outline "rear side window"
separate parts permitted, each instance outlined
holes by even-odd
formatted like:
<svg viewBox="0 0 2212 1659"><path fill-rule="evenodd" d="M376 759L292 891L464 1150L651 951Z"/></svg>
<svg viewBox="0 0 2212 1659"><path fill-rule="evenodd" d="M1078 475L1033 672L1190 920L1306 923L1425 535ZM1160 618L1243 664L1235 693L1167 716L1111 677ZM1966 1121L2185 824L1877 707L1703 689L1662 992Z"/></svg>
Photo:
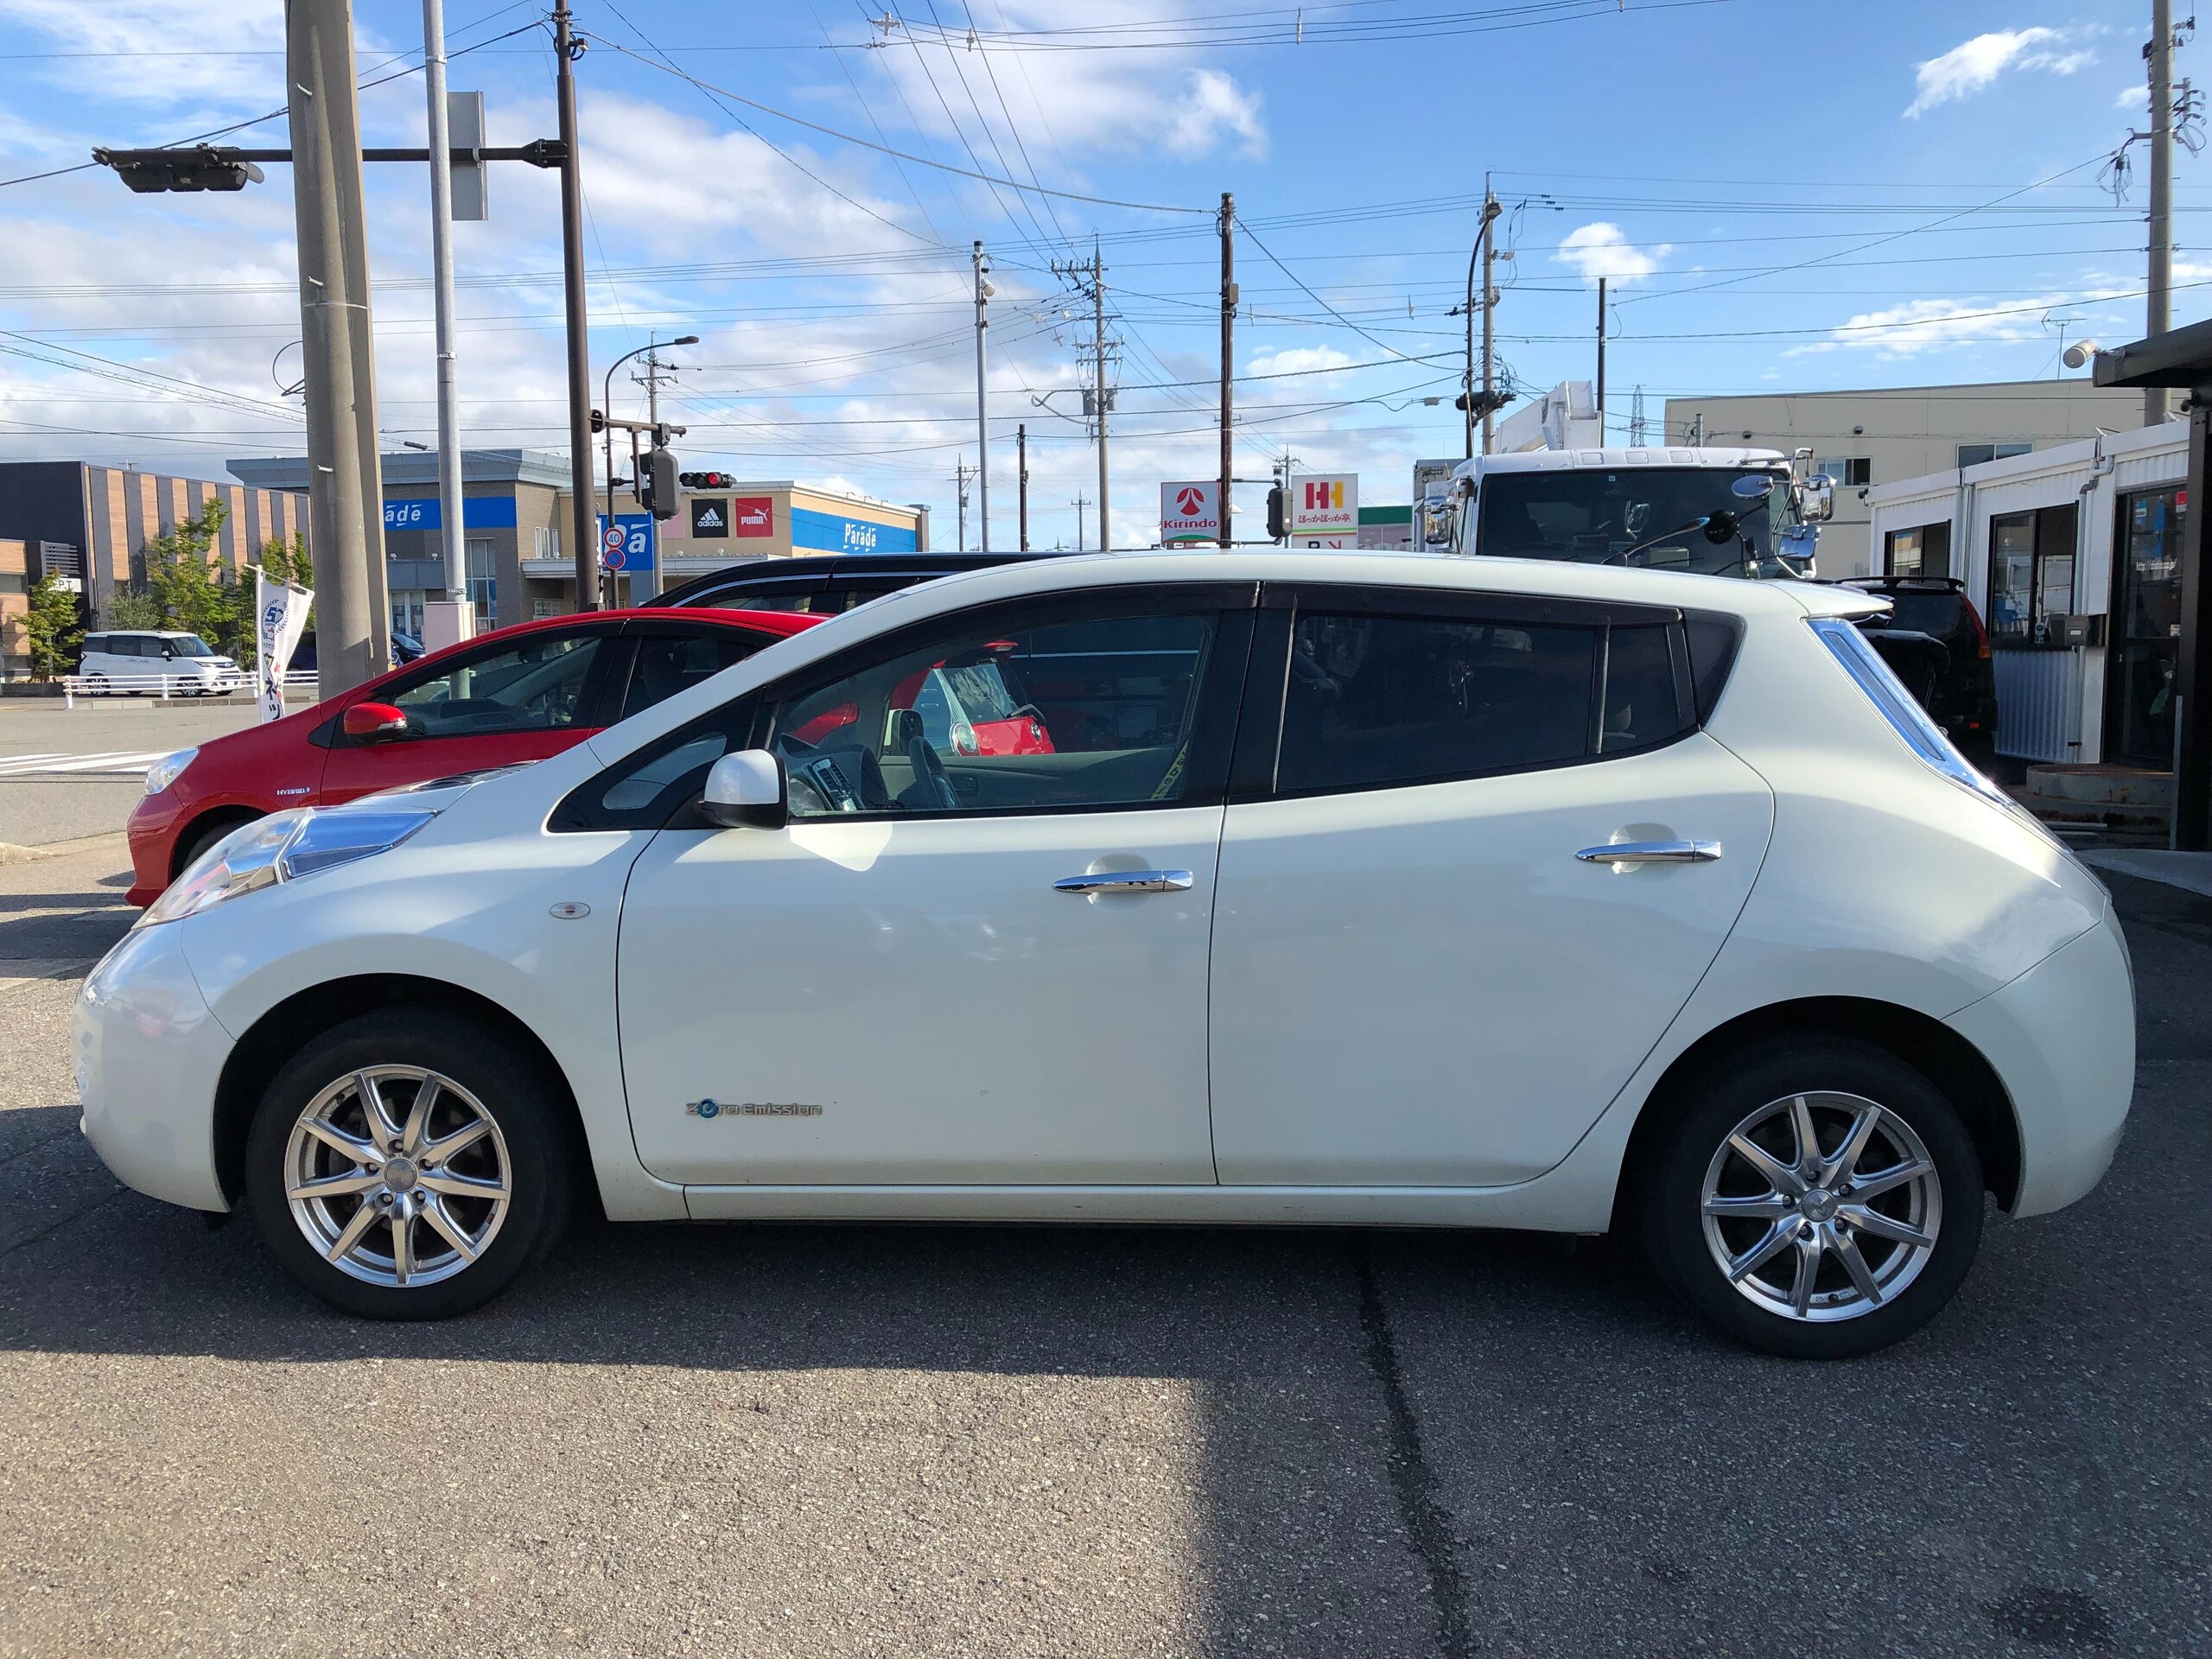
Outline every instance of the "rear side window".
<svg viewBox="0 0 2212 1659"><path fill-rule="evenodd" d="M620 717L626 718L677 694L754 654L766 642L759 636L727 629L686 637L649 634L638 639L635 658Z"/></svg>
<svg viewBox="0 0 2212 1659"><path fill-rule="evenodd" d="M1670 741L1681 729L1672 628L1662 626L1615 627L1609 631L1599 753L1608 755Z"/></svg>
<svg viewBox="0 0 2212 1659"><path fill-rule="evenodd" d="M1891 599L1893 608L1889 626L1926 633L1939 639L1948 638L1965 624L1964 601L1952 594L1894 592L1883 596Z"/></svg>

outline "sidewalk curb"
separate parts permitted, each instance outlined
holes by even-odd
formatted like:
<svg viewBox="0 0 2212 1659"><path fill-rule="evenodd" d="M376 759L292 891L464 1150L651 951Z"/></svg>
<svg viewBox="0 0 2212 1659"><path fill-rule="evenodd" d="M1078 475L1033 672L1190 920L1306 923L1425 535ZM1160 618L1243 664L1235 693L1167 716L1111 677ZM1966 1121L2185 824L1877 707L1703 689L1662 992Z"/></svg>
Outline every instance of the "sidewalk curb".
<svg viewBox="0 0 2212 1659"><path fill-rule="evenodd" d="M127 847L128 832L118 830L89 836L33 846L0 842L0 867L21 864L108 849Z"/></svg>

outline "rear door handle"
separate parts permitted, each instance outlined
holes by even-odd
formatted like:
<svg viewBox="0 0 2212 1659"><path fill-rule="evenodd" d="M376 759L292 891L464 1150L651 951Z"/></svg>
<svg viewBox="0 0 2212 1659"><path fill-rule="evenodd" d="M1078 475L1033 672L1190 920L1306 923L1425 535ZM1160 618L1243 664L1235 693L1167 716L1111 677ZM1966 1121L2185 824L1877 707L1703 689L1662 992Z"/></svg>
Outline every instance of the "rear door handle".
<svg viewBox="0 0 2212 1659"><path fill-rule="evenodd" d="M1618 842L1586 848L1574 855L1579 860L1596 863L1625 864L1654 862L1698 863L1714 861L1722 855L1722 844L1716 840L1682 840Z"/></svg>
<svg viewBox="0 0 2212 1659"><path fill-rule="evenodd" d="M1053 884L1055 891L1078 894L1153 893L1190 890L1194 883L1192 871L1160 869L1091 874L1060 879Z"/></svg>

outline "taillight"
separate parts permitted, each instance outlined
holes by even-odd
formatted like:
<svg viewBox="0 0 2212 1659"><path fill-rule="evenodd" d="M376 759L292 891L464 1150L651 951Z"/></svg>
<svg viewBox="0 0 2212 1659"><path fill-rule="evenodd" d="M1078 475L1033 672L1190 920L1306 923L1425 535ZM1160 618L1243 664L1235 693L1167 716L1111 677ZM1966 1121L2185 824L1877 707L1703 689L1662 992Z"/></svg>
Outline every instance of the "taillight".
<svg viewBox="0 0 2212 1659"><path fill-rule="evenodd" d="M1992 649L1982 620L1971 602L1962 599L1961 602L1974 626L1977 638L1977 655L1980 659L1987 660L1992 657Z"/></svg>

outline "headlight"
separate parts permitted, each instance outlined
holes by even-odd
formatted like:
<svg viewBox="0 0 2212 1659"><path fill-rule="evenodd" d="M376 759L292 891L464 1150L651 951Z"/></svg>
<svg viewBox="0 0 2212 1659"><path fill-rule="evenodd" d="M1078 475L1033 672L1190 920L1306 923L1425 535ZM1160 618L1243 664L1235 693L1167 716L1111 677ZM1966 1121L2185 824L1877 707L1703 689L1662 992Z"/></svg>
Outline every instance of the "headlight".
<svg viewBox="0 0 2212 1659"><path fill-rule="evenodd" d="M159 794L171 785L197 756L198 747L192 747L170 753L149 767L144 778L144 792L149 796Z"/></svg>
<svg viewBox="0 0 2212 1659"><path fill-rule="evenodd" d="M154 925L194 914L224 900L278 882L294 880L395 847L435 817L435 811L418 810L328 812L302 807L276 813L243 826L207 850L142 917L138 925Z"/></svg>

